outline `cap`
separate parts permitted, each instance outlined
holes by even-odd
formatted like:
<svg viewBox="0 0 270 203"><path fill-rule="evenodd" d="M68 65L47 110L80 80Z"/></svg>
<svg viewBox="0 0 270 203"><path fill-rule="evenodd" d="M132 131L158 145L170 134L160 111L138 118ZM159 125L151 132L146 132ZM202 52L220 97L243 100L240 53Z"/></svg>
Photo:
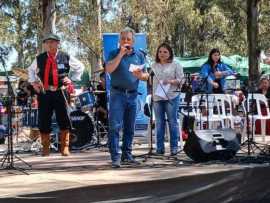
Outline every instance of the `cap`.
<svg viewBox="0 0 270 203"><path fill-rule="evenodd" d="M59 35L58 37L56 34L51 33L47 35L43 38L43 42L45 42L47 40L51 40L60 41Z"/></svg>

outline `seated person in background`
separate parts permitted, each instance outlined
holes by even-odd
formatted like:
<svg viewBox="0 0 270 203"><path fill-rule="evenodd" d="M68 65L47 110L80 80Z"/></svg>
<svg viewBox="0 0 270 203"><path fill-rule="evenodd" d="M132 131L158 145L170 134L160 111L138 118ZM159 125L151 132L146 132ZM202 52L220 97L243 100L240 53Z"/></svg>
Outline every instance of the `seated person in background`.
<svg viewBox="0 0 270 203"><path fill-rule="evenodd" d="M99 84L97 86L97 96L96 111L97 115L96 115L98 120L101 121L102 124L106 126L108 125L107 112L107 99L105 81L105 76L106 78L105 72L103 72L99 74L100 79Z"/></svg>
<svg viewBox="0 0 270 203"><path fill-rule="evenodd" d="M259 82L259 88L257 92L258 93L262 93L260 94L266 95L264 96L268 99L270 99L270 85L269 81L267 77L262 76Z"/></svg>
<svg viewBox="0 0 270 203"><path fill-rule="evenodd" d="M260 51L260 58L262 63L269 64L270 66L270 49L268 49L267 53L265 53L262 51Z"/></svg>
<svg viewBox="0 0 270 203"><path fill-rule="evenodd" d="M270 83L267 77L262 76L259 82L259 88L257 92L257 93L261 93L261 94L265 95L265 96L268 100L268 107L269 109L270 101ZM261 134L261 121L259 120L257 120L255 124L255 134ZM270 120L267 120L266 123L266 130L265 134L268 135L270 135ZM262 116L267 114L266 109L266 107L261 105Z"/></svg>
<svg viewBox="0 0 270 203"><path fill-rule="evenodd" d="M222 63L220 58L221 58L219 49L215 48L210 51L209 56L207 61L201 68L201 70L200 75L203 81L202 88L204 92L211 93L224 93L225 85L226 87L226 82L225 77L234 74L234 71L229 68L226 64Z"/></svg>
<svg viewBox="0 0 270 203"><path fill-rule="evenodd" d="M31 104L28 104L28 99L29 97L33 97L36 93L34 90L34 89L30 83L28 81L20 80L18 85L17 96L17 105L20 106L26 106Z"/></svg>

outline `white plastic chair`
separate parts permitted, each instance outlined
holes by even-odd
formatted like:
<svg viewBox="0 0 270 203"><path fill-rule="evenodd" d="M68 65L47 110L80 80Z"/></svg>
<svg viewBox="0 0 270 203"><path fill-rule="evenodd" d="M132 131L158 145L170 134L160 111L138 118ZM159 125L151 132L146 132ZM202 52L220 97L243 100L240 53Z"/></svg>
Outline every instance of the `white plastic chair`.
<svg viewBox="0 0 270 203"><path fill-rule="evenodd" d="M221 107L220 112L219 111L221 119L222 117L223 122L223 126L229 127L233 129L234 129L234 123L238 116L235 116L233 112L234 107L233 102L235 95L225 94L212 94ZM227 122L228 120L229 122L229 123Z"/></svg>
<svg viewBox="0 0 270 203"><path fill-rule="evenodd" d="M252 125L253 133L254 136L255 132L255 124L257 120L261 120L261 129L262 141L265 142L266 126L266 120L270 119L270 115L268 103L267 98L262 94L256 93L252 93L254 94L248 94L248 98L247 99L248 103L247 108L247 112L249 112L249 120ZM262 107L263 105L266 109L266 113L264 116L262 113Z"/></svg>
<svg viewBox="0 0 270 203"><path fill-rule="evenodd" d="M224 128L224 122L222 117L221 116L221 112L222 107L221 103L216 100L215 96L211 94L205 95L207 94L200 94L192 96L191 107L192 105L192 112L195 117L195 121L196 127L199 123L201 129L202 124L208 121L209 123L209 128L214 128L214 123L219 123L220 127Z"/></svg>

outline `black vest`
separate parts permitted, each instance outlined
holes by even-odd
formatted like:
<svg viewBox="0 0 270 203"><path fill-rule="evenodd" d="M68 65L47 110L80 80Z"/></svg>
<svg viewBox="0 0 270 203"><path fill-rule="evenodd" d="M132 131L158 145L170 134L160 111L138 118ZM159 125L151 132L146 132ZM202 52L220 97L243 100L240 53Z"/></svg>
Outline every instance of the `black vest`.
<svg viewBox="0 0 270 203"><path fill-rule="evenodd" d="M57 54L56 58L58 73L58 87L60 87L64 84L62 84L62 79L67 76L68 76L70 68L69 63L69 59L70 59L69 55L63 52L59 51ZM42 82L44 83L44 78L46 62L48 57L47 52L45 52L37 56L37 63L38 71L38 75ZM49 85L53 85L52 69L50 69L48 84L49 82Z"/></svg>

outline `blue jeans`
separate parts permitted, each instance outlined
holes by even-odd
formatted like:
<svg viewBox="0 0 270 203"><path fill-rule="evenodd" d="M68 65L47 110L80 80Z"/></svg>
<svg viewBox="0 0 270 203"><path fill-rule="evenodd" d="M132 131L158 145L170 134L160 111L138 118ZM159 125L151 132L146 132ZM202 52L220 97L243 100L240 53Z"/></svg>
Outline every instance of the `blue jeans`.
<svg viewBox="0 0 270 203"><path fill-rule="evenodd" d="M164 153L165 151L164 141L165 135L166 123L166 119L165 114L166 114L168 121L169 125L170 139L170 147L171 153L176 153L178 149L179 129L178 123L177 120L177 114L179 106L179 96L177 96L177 97L168 101L168 100L155 101L154 104L155 119L156 127L156 137L157 147L156 151L159 153Z"/></svg>
<svg viewBox="0 0 270 203"><path fill-rule="evenodd" d="M135 125L136 114L137 102L137 92L129 93L122 92L111 88L110 96L109 111L109 132L108 136L109 140L109 148L111 156L111 160L114 161L120 160L119 133L123 126L122 150L122 159L132 159L132 144L134 135Z"/></svg>

